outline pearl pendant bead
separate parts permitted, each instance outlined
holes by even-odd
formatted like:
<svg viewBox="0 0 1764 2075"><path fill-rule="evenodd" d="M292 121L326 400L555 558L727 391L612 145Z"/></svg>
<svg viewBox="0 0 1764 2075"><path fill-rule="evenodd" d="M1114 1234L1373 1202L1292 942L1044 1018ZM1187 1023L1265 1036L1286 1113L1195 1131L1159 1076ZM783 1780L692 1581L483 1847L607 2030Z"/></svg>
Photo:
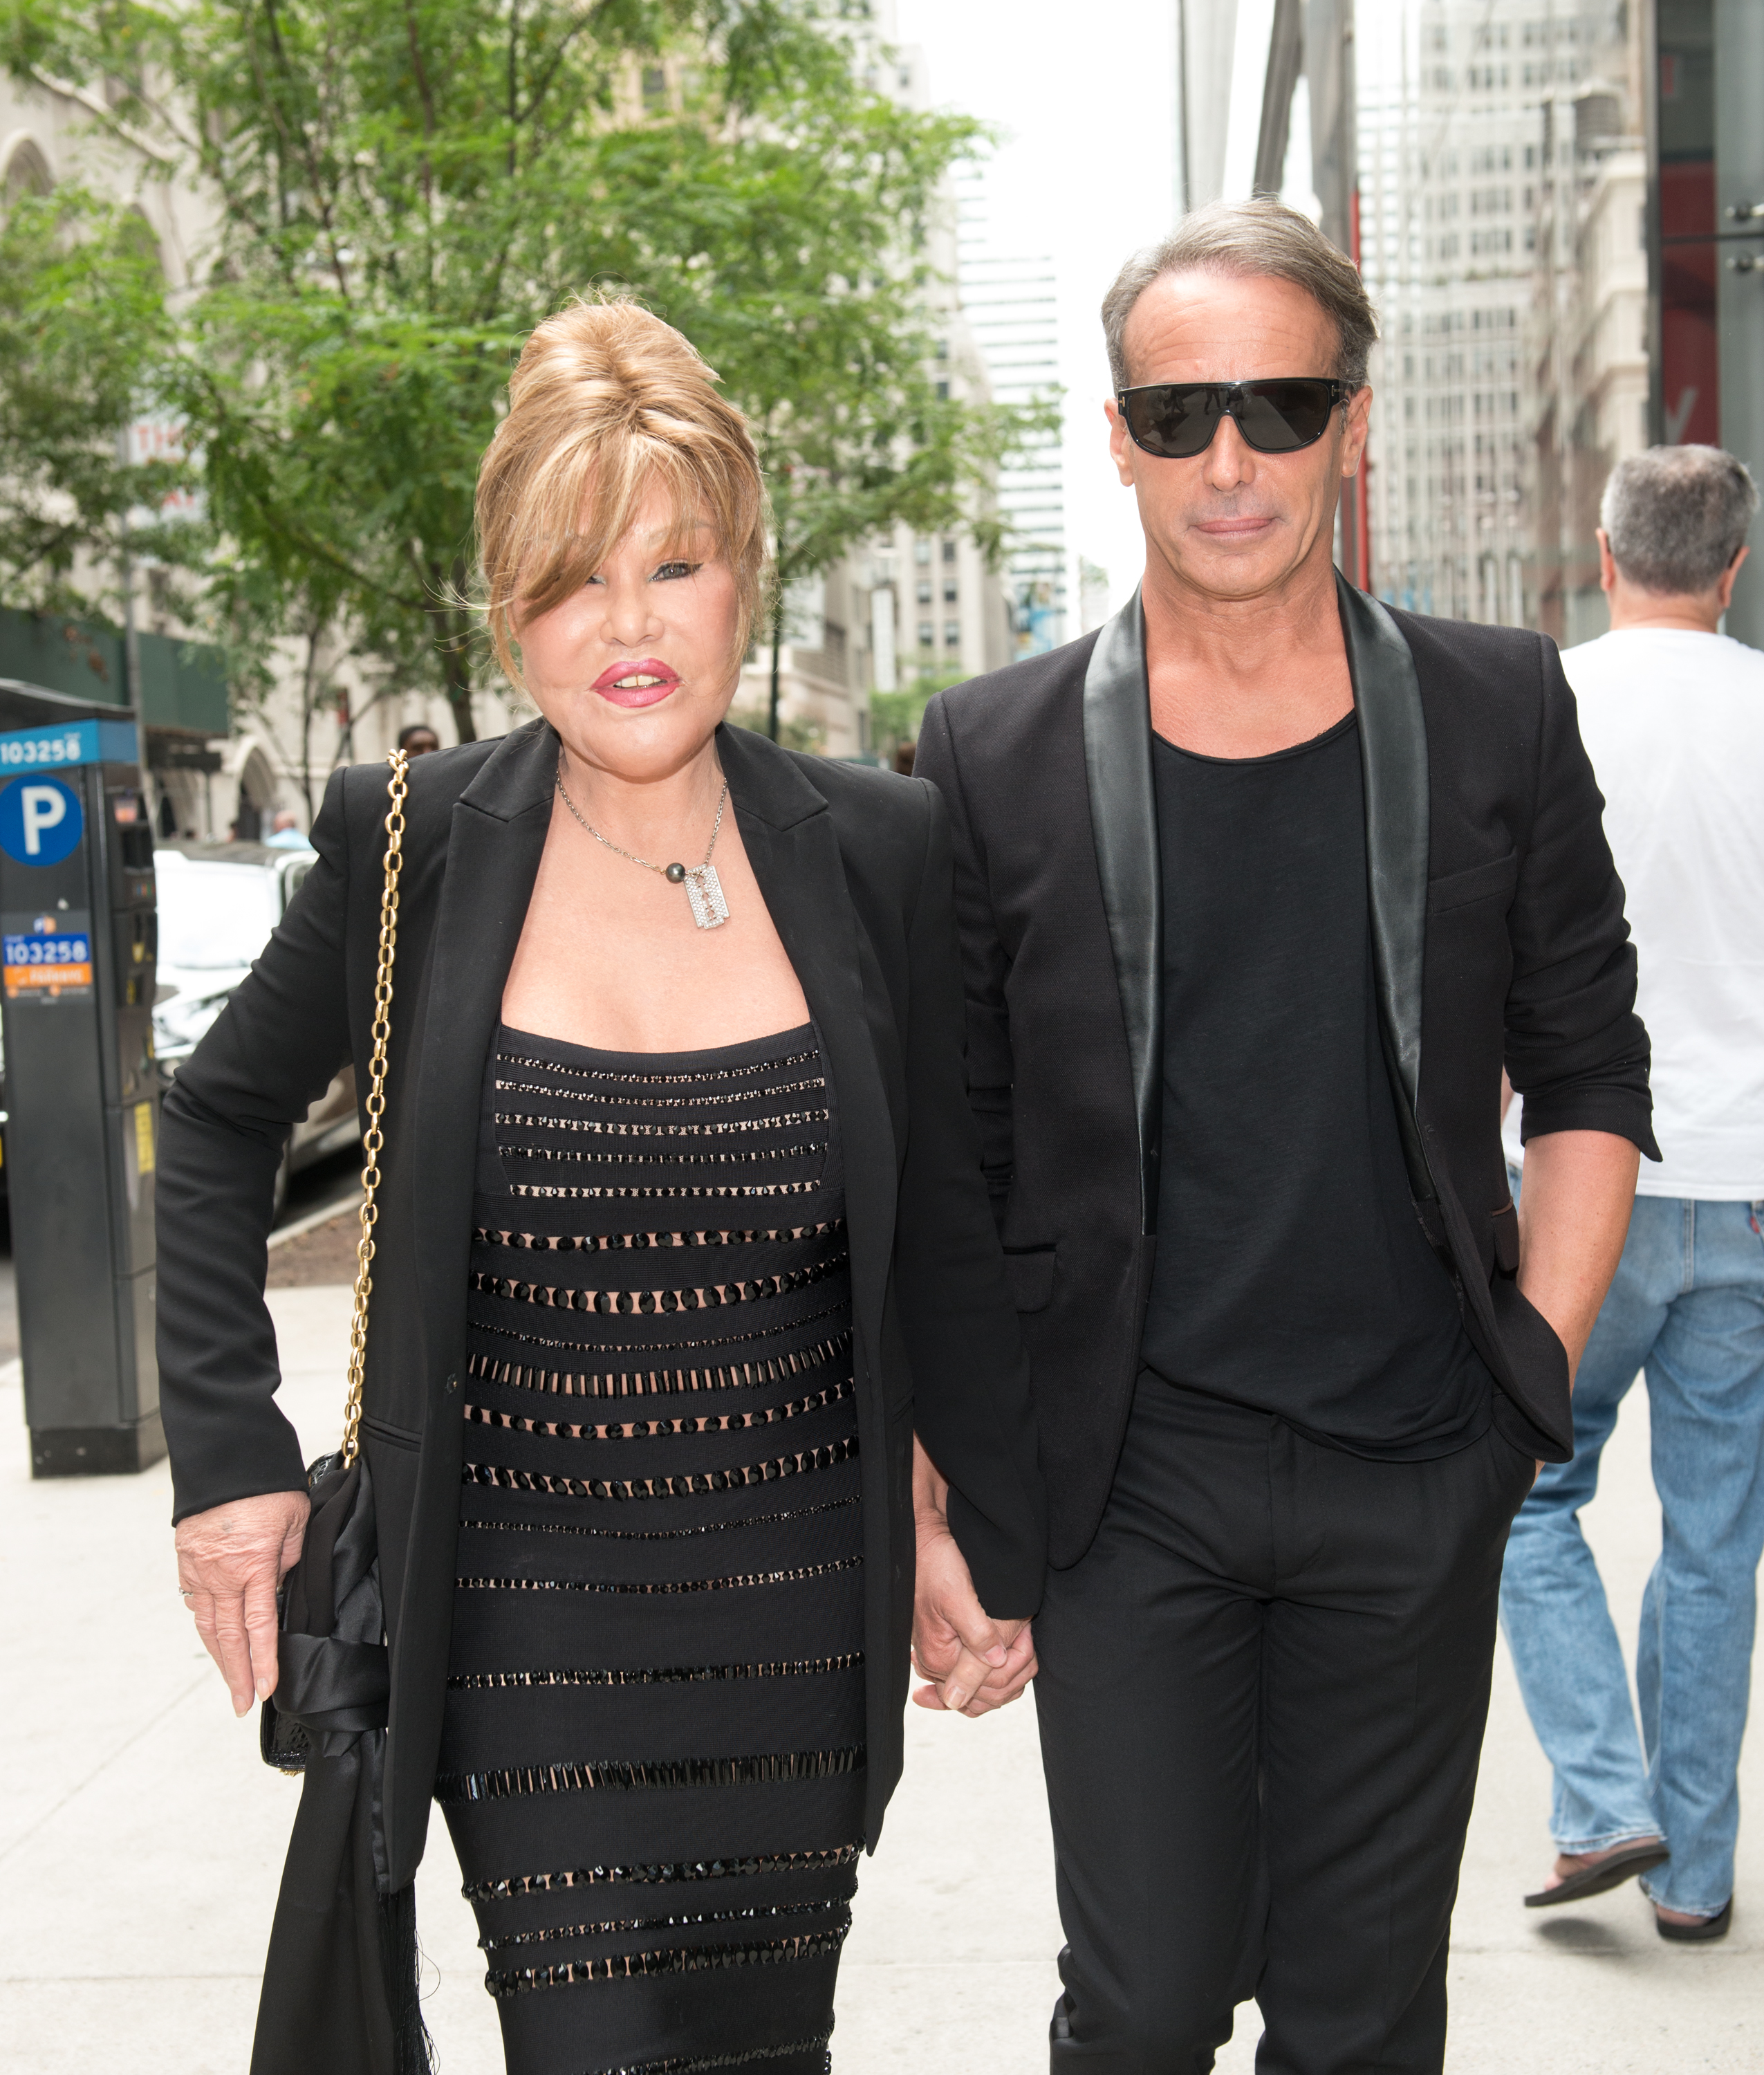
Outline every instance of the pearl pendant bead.
<svg viewBox="0 0 1764 2075"><path fill-rule="evenodd" d="M665 868L665 877L669 882L677 885L684 882L687 868L681 863L671 863Z"/></svg>

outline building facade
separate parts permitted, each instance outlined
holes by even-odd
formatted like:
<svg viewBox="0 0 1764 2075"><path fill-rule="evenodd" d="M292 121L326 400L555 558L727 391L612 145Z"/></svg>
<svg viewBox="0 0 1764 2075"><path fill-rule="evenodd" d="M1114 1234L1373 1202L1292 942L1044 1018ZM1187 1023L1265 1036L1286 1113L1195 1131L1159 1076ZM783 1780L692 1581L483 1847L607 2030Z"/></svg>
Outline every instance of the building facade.
<svg viewBox="0 0 1764 2075"><path fill-rule="evenodd" d="M967 330L983 364L992 396L999 404L1029 409L1053 400L1059 387L1059 342L1054 262L1050 256L1023 254L996 230L984 172L970 168L958 183L959 291ZM1067 557L1061 435L1057 427L1036 434L999 469L996 495L999 513L1011 528L1006 580L1012 613L1016 654L1045 653L1068 638Z"/></svg>
<svg viewBox="0 0 1764 2075"><path fill-rule="evenodd" d="M1566 638L1585 638L1587 512L1617 454L1646 442L1642 418L1620 407L1646 388L1645 327L1624 300L1645 283L1645 252L1634 185L1642 170L1629 144L1634 14L1597 0L1360 0L1357 66L1360 261L1384 327L1371 374L1375 395L1367 477L1371 588L1410 610L1518 625L1554 617Z"/></svg>
<svg viewBox="0 0 1764 2075"><path fill-rule="evenodd" d="M1307 82L1314 187L1325 230L1360 263L1382 318L1367 462L1344 511L1339 558L1351 578L1414 610L1538 627L1570 646L1604 630L1596 535L1601 491L1616 462L1648 444L1713 443L1764 469L1764 19L1759 0L1309 0L1272 10L1256 186L1279 186L1278 150L1299 64ZM1739 637L1764 644L1764 582L1742 574L1726 624ZM1198 124L1192 160L1207 159Z"/></svg>

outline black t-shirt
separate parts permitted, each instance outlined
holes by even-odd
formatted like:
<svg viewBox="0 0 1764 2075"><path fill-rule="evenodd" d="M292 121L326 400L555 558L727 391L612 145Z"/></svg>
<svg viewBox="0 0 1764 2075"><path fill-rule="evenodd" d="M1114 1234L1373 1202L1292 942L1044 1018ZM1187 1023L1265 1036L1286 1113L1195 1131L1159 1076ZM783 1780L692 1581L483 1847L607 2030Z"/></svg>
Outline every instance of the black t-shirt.
<svg viewBox="0 0 1764 2075"><path fill-rule="evenodd" d="M1153 743L1164 894L1164 1116L1158 1244L1142 1354L1145 1365L1166 1380L1276 1414L1311 1437L1364 1456L1413 1460L1448 1453L1480 1437L1489 1420L1493 1379L1464 1335L1456 1288L1422 1232L1413 1205L1377 1022L1358 731L1352 714L1320 738L1265 758L1224 761Z"/></svg>

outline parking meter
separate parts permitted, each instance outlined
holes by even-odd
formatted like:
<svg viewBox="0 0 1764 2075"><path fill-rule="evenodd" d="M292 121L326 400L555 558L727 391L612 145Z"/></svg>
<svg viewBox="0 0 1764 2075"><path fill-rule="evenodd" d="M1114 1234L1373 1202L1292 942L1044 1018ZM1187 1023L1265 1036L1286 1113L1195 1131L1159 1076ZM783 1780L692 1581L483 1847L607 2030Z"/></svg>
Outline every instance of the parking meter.
<svg viewBox="0 0 1764 2075"><path fill-rule="evenodd" d="M155 1356L153 1182L158 1133L158 1071L151 1051L156 939L152 825L143 789L135 714L0 679L0 927L4 937L5 1156L33 1476L43 1477L138 1471L164 1453Z"/></svg>

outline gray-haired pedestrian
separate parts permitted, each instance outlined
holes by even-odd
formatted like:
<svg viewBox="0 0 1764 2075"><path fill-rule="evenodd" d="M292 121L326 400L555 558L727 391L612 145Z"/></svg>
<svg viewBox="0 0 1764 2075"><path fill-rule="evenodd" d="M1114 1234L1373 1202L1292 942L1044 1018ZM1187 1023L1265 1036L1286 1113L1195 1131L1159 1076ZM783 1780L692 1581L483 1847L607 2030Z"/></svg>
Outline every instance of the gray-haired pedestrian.
<svg viewBox="0 0 1764 2075"><path fill-rule="evenodd" d="M1749 1699L1757 1572L1764 1543L1764 655L1719 632L1760 500L1746 468L1720 449L1657 448L1618 464L1605 491L1599 540L1613 631L1564 655L1639 953L1639 1007L1652 1038L1654 1116L1664 1164L1643 1170L1624 1255L1582 1360L1574 1402L1575 1456L1545 1467L1513 1529L1504 1573L1501 1612L1527 1707L1555 1773L1551 1829L1560 1856L1531 1907L1553 1906L1606 1891L1639 1874L1664 1938L1712 1940L1729 1928L1738 1812L1737 1771ZM1616 1630L1578 1515L1596 1492L1600 1454L1638 1371L1646 1372L1664 1545L1645 1592L1637 1667L1640 1736Z"/></svg>

